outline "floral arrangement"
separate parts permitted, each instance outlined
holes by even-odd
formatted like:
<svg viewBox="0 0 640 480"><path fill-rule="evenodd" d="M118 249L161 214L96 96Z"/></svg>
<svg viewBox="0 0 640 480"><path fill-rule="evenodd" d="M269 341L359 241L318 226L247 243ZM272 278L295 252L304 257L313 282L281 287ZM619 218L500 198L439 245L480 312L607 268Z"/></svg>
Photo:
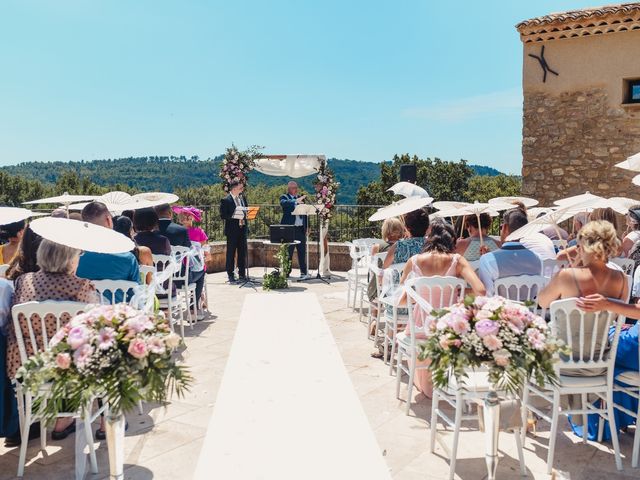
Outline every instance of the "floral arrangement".
<svg viewBox="0 0 640 480"><path fill-rule="evenodd" d="M246 188L249 172L254 168L255 160L258 156L258 152L261 147L254 146L245 151L239 151L234 144L229 148L227 148L223 159L219 175L223 183L223 188L225 192L229 192L229 184L232 182L241 182Z"/></svg>
<svg viewBox="0 0 640 480"><path fill-rule="evenodd" d="M164 403L170 392L175 391L179 397L188 389L192 379L185 367L176 365L171 352L180 344L180 337L170 331L169 325L163 317L146 314L125 305L91 307L87 312L74 317L51 338L49 350L31 357L18 371L18 378L24 387L35 394L45 383L50 385L45 401L36 402L35 408L47 421L53 421L62 411L76 411L98 396L106 400L112 413L116 414L123 413L135 407L140 400Z"/></svg>
<svg viewBox="0 0 640 480"><path fill-rule="evenodd" d="M332 211L336 202L336 194L339 187L339 182L335 181L335 176L332 170L327 165L327 161L322 161L317 176L313 183L316 191L316 204L324 206L324 208L320 213L321 218L326 221L330 219L332 215Z"/></svg>
<svg viewBox="0 0 640 480"><path fill-rule="evenodd" d="M556 353L566 350L561 341L552 337L549 326L541 317L534 314L525 305L497 297L468 297L462 302L447 308L431 312L425 323L427 338L422 346L421 359L429 359L434 385L440 388L447 387L452 374L462 386L466 376L465 368L485 366L489 368L489 380L496 389L517 394L525 381L533 377L539 385L556 384L557 378L554 366Z"/></svg>
<svg viewBox="0 0 640 480"><path fill-rule="evenodd" d="M263 290L282 289L288 288L288 283L287 278L291 271L291 261L288 252L288 244L282 244L279 248L275 256L279 264L279 268L268 274L265 274L263 278Z"/></svg>

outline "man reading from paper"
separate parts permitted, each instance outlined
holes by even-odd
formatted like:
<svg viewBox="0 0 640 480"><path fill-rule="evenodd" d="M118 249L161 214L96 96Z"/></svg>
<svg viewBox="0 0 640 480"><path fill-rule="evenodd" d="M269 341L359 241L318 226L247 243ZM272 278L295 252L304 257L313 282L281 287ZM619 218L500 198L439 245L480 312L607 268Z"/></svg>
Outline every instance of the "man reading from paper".
<svg viewBox="0 0 640 480"><path fill-rule="evenodd" d="M307 216L303 215L293 215L292 213L297 205L304 202L305 196L298 196L298 186L296 182L290 181L287 186L287 193L280 197L280 204L283 210L283 215L281 220L281 224L286 225L295 225L295 239L301 243L289 246L289 257L292 257L294 248L297 248L298 259L301 275L300 280L308 278L306 259L306 246Z"/></svg>
<svg viewBox="0 0 640 480"><path fill-rule="evenodd" d="M234 273L234 262L237 252L237 259L238 273L240 280L246 279L246 260L247 238L248 227L247 226L247 215L246 210L247 204L243 194L244 187L242 183L238 182L232 182L229 186L229 194L221 200L220 207L220 215L224 222L224 233L227 239L226 250L226 267L229 283L236 283L236 279Z"/></svg>

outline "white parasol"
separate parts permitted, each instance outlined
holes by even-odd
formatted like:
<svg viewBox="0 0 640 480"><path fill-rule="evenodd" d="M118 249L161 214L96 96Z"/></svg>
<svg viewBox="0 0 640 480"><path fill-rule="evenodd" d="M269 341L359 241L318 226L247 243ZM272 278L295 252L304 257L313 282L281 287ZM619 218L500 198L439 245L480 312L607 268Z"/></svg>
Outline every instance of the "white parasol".
<svg viewBox="0 0 640 480"><path fill-rule="evenodd" d="M379 209L369 218L369 221L377 221L384 220L388 218L397 217L428 206L433 200L432 198L428 197L425 198L421 197L409 197Z"/></svg>
<svg viewBox="0 0 640 480"><path fill-rule="evenodd" d="M113 191L91 200L103 203L112 214L119 214L125 210L134 209L135 202L130 194L120 191ZM68 208L72 210L82 210L89 202L70 204Z"/></svg>
<svg viewBox="0 0 640 480"><path fill-rule="evenodd" d="M48 215L45 213L39 213L31 211L32 210L16 207L0 207L0 225L6 225L28 219L28 218L36 216L41 216Z"/></svg>
<svg viewBox="0 0 640 480"><path fill-rule="evenodd" d="M307 176L316 173L320 167L321 163L326 161L325 155L307 155L296 154L292 155L263 155L254 161L254 169L261 173L272 176L288 176L294 178L298 178Z"/></svg>
<svg viewBox="0 0 640 480"><path fill-rule="evenodd" d="M176 195L171 193L157 192L146 192L133 195L132 199L137 202L145 202L149 207L156 206L164 204L169 204L177 202L180 198Z"/></svg>
<svg viewBox="0 0 640 480"><path fill-rule="evenodd" d="M497 197L489 200L488 203L494 205L498 205L509 204L512 208L515 203L522 203L526 208L533 207L539 204L538 200L531 198L519 196L505 196L503 197Z"/></svg>
<svg viewBox="0 0 640 480"><path fill-rule="evenodd" d="M30 227L33 231L42 237L57 243L81 250L99 253L106 253L110 254L127 252L133 250L135 246L134 242L126 236L111 229L81 221L62 218L55 218L49 217L37 219L30 223Z"/></svg>
<svg viewBox="0 0 640 480"><path fill-rule="evenodd" d="M393 192L394 194L403 196L407 198L410 197L420 197L424 198L429 197L428 192L423 188L417 185L407 182L402 181L397 183L387 190Z"/></svg>
<svg viewBox="0 0 640 480"><path fill-rule="evenodd" d="M481 247L484 245L483 240L482 230L480 227L481 223L480 218L480 214L487 213L492 216L497 216L499 211L504 209L513 208L513 205L505 204L494 204L474 202L474 203L464 207L460 209L461 214L466 215L475 215L477 219L480 243Z"/></svg>
<svg viewBox="0 0 640 480"><path fill-rule="evenodd" d="M632 178L632 183L637 186L640 186L640 175L636 175L636 176Z"/></svg>
<svg viewBox="0 0 640 480"><path fill-rule="evenodd" d="M445 201L437 201L432 204L433 207L439 210L456 210L472 204L467 202Z"/></svg>
<svg viewBox="0 0 640 480"><path fill-rule="evenodd" d="M94 195L71 195L66 192L63 195L35 200L24 202L22 204L56 204L68 206L69 205L76 202L89 201L94 199L97 197Z"/></svg>
<svg viewBox="0 0 640 480"><path fill-rule="evenodd" d="M537 218L542 214L546 214L550 213L555 210L556 207L535 207L531 208L527 208L527 216L529 221L532 221Z"/></svg>
<svg viewBox="0 0 640 480"><path fill-rule="evenodd" d="M636 153L625 160L619 163L614 165L616 167L627 170L638 172L640 172L640 153Z"/></svg>

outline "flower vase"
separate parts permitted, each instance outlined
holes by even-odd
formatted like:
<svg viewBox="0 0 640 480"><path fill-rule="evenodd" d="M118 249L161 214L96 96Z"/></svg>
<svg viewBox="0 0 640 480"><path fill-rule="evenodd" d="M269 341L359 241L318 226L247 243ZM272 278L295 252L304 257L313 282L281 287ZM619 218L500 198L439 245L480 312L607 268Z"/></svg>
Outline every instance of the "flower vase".
<svg viewBox="0 0 640 480"><path fill-rule="evenodd" d="M118 414L114 415L108 414L105 417L105 429L108 451L110 475L110 480L122 480L124 477L123 471L124 467L124 447L125 425L125 418L123 414Z"/></svg>
<svg viewBox="0 0 640 480"><path fill-rule="evenodd" d="M500 401L497 393L493 387L491 387L485 398L484 403L483 416L485 432L485 458L488 476L487 477L488 480L495 480L498 462L498 447L500 416Z"/></svg>

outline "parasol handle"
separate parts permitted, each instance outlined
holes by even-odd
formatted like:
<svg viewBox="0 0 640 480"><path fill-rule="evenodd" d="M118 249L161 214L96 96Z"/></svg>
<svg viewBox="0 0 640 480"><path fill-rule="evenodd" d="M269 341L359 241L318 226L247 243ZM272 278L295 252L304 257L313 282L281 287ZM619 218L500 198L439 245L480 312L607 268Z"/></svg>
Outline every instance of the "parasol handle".
<svg viewBox="0 0 640 480"><path fill-rule="evenodd" d="M480 214L476 214L477 220L478 229L480 241L480 247L482 248L484 245L482 230L481 224L480 221Z"/></svg>

